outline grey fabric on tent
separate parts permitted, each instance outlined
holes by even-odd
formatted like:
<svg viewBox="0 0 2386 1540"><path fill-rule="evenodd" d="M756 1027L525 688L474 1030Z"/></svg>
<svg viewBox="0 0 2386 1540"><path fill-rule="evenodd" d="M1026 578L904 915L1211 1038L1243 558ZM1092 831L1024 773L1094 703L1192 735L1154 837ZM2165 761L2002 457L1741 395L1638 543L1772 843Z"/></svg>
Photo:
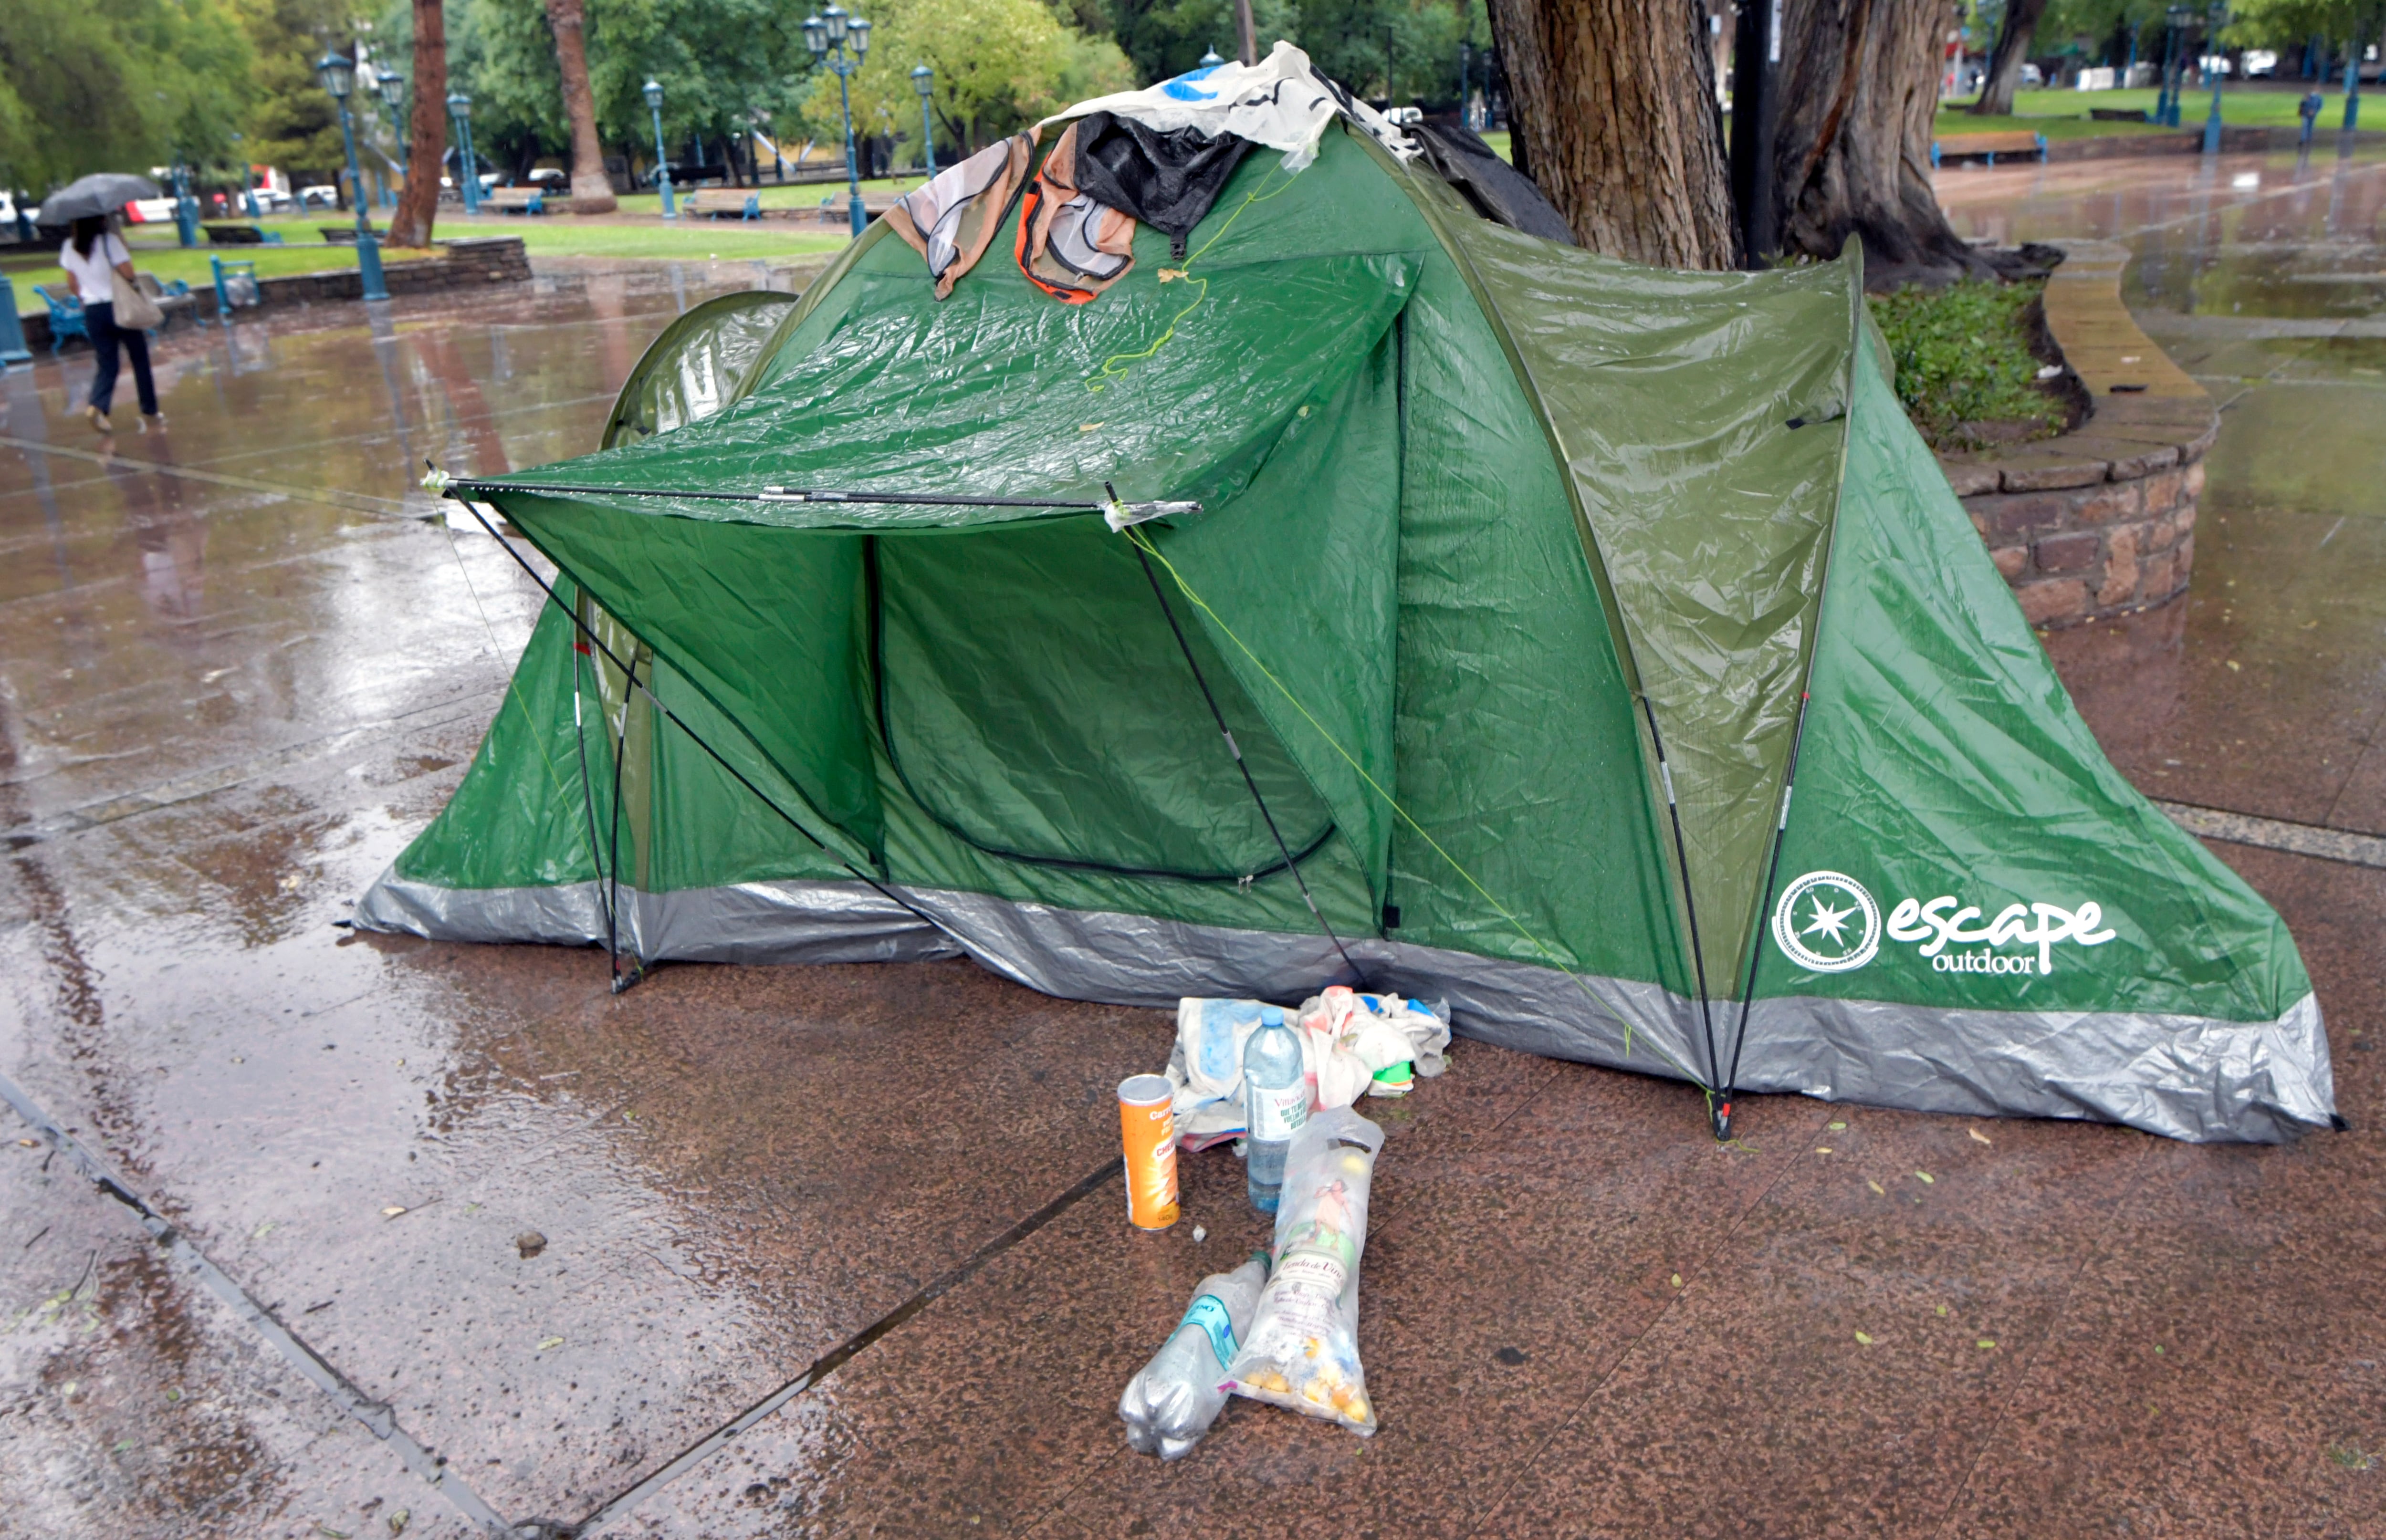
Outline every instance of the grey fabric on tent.
<svg viewBox="0 0 2386 1540"><path fill-rule="evenodd" d="M1478 135L1461 125L1414 124L1410 131L1424 146L1427 162L1487 219L1528 234L1572 246L1580 244L1571 229L1534 182L1499 157Z"/></svg>

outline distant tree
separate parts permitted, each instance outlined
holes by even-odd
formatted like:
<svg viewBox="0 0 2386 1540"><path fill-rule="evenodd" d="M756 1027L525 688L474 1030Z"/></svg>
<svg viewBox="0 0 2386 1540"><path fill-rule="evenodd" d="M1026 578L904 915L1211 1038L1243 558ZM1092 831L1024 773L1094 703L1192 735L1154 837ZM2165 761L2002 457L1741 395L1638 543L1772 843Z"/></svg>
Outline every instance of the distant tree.
<svg viewBox="0 0 2386 1540"><path fill-rule="evenodd" d="M0 177L33 194L94 170L144 171L182 157L195 167L226 160L249 94L252 51L237 19L221 0L117 0L99 6L82 0L0 0Z"/></svg>
<svg viewBox="0 0 2386 1540"><path fill-rule="evenodd" d="M352 44L348 11L335 0L249 0L242 18L254 56L244 151L250 160L279 168L301 185L331 182L340 175L345 162L336 106L322 89L314 68L326 52L347 53Z"/></svg>
<svg viewBox="0 0 2386 1540"><path fill-rule="evenodd" d="M2023 64L2027 62L2028 49L2040 21L2048 7L2049 0L2006 0L2003 15L1990 56L1980 95L1968 109L1975 116L2010 116Z"/></svg>
<svg viewBox="0 0 2386 1540"><path fill-rule="evenodd" d="M978 147L1081 98L1133 87L1133 70L1117 46L1103 39L1091 39L1062 24L1041 0L889 0L873 7L871 64L850 79L856 133L909 137L918 121L919 104L908 74L913 65L925 62L936 73L931 106L945 135L957 146ZM841 144L840 92L834 74L819 71L802 107L804 119L823 140Z"/></svg>
<svg viewBox="0 0 2386 1540"><path fill-rule="evenodd" d="M1209 51L1228 58L1236 56L1238 27L1233 0L1110 0L1112 33L1142 84L1154 82L1187 72ZM1279 38L1308 47L1303 28L1307 8L1292 0L1252 0L1254 30L1260 54L1264 56Z"/></svg>
<svg viewBox="0 0 2386 1540"><path fill-rule="evenodd" d="M571 185L572 212L590 215L612 212L618 206L606 173L586 58L586 25L584 0L545 0L545 8L558 60L559 86L571 144Z"/></svg>
<svg viewBox="0 0 2386 1540"><path fill-rule="evenodd" d="M1679 0L1493 0L1490 9L1522 151L1517 157L1588 247L1603 254L1659 266L1719 269L1732 266L1738 250L1726 168L1725 144L1702 14Z"/></svg>
<svg viewBox="0 0 2386 1540"><path fill-rule="evenodd" d="M1402 106L1420 100L1454 101L1460 43L1467 39L1473 16L1450 0L1301 0L1295 40L1322 70L1364 98ZM1275 40L1263 34L1260 44L1263 55Z"/></svg>
<svg viewBox="0 0 2386 1540"><path fill-rule="evenodd" d="M431 245L441 186L440 170L446 149L447 77L443 0L412 0L412 95L408 159L408 172L398 207L391 219L391 244L422 248Z"/></svg>

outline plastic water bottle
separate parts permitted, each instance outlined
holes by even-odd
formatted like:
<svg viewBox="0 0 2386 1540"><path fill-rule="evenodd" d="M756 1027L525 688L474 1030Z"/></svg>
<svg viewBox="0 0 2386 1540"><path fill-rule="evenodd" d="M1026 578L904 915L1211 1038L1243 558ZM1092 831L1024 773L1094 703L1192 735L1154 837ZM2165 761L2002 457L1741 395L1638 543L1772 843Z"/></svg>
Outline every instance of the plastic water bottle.
<svg viewBox="0 0 2386 1540"><path fill-rule="evenodd" d="M1221 1386L1242 1337L1249 1330L1269 1269L1266 1252L1257 1252L1237 1271L1205 1277L1179 1324L1161 1351L1131 1380L1118 1406L1131 1448L1174 1461L1187 1453L1213 1422L1229 1394Z"/></svg>
<svg viewBox="0 0 2386 1540"><path fill-rule="evenodd" d="M1278 1207L1287 1153L1293 1133L1308 1120L1309 1096L1300 1045L1279 1008L1263 1008L1261 1025L1248 1040L1242 1062L1247 1120L1247 1185L1250 1202L1258 1212L1274 1216Z"/></svg>

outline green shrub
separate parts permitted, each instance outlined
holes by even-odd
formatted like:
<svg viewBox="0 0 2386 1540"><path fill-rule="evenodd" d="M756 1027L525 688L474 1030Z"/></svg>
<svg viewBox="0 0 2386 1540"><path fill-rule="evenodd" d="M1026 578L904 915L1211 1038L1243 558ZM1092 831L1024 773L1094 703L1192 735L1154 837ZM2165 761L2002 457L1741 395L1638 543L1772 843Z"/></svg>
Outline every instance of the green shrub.
<svg viewBox="0 0 2386 1540"><path fill-rule="evenodd" d="M2066 419L2062 402L2036 386L2040 362L2029 350L2027 313L2042 290L2042 283L1965 281L1933 292L1912 286L1871 300L1872 314L1887 338L1894 363L1896 390L1908 413L1934 448L1954 449L1973 446L1958 425L2003 422L2031 425L2019 437L2037 438L2061 432Z"/></svg>

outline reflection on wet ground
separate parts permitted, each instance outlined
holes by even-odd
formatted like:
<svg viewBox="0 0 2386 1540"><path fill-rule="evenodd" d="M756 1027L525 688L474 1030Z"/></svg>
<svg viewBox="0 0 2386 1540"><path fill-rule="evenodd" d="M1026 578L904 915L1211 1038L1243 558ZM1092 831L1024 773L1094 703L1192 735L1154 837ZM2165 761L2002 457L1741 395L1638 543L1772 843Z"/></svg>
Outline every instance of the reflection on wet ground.
<svg viewBox="0 0 2386 1540"><path fill-rule="evenodd" d="M1124 1451L1111 1407L1195 1286L1264 1238L1228 1156L1186 1160L1186 1221L1156 1236L1123 1224L1110 1087L1165 1054L1163 1015L1044 999L961 963L835 970L670 967L617 998L599 955L348 937L332 922L456 785L496 705L538 596L486 536L448 531L413 483L423 460L488 473L582 450L646 339L710 289L696 273L553 275L531 290L177 341L162 357L168 433L98 441L72 413L77 359L0 380L0 1069L378 1411L344 1411L41 1143L0 1145L0 1535L386 1534L468 1534L470 1506L609 1534L1955 1534L2386 1533L2386 1344L2380 1337L2378 947L2386 871L2232 845L2216 847L2283 909L2320 986L2354 1133L2266 1151L2183 1147L2103 1127L1954 1121L1761 1098L1737 1148L1716 1150L1682 1087L1461 1045L1448 1075L1389 1105L1361 1338L1384 1430L1371 1441L1242 1404L1190 1459L1164 1468ZM2189 601L2050 642L2090 719L2140 786L2170 800L2345 829L2386 829L2386 770L2369 751L2386 698L2376 356L2385 167L2284 161L2113 163L1950 174L1957 219L2008 239L2092 233L2131 243L2140 319L2227 403ZM392 1430L422 1447L446 1493L407 1467Z"/></svg>

